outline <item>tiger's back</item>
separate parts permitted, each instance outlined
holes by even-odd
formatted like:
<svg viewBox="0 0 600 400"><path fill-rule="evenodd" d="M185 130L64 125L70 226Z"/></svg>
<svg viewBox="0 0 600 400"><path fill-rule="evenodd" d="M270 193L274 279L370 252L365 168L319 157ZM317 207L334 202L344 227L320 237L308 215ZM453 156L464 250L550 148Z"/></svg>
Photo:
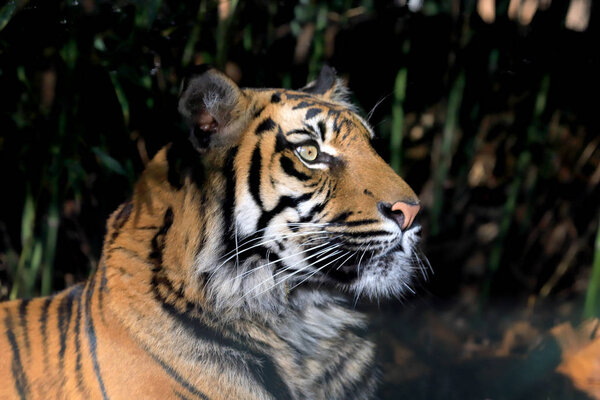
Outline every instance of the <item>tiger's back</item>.
<svg viewBox="0 0 600 400"><path fill-rule="evenodd" d="M118 325L108 324L101 316L97 323L94 314L101 314L92 306L96 283L92 280L86 285L77 285L51 297L12 301L0 307L3 317L2 323L5 333L0 339L0 372L0 399L101 398L127 398L134 394L143 398L169 398L176 392L169 390L170 380L164 373L145 352L140 350L127 334L119 331ZM107 394L107 386L112 388L112 397ZM103 339L98 341L98 335Z"/></svg>
<svg viewBox="0 0 600 400"><path fill-rule="evenodd" d="M168 144L151 161L135 186L132 198L110 216L98 270L87 282L48 298L16 301L0 305L0 355L0 398L119 398L291 399L369 398L375 391L379 371L374 364L375 346L365 338L366 319L353 309L344 291L376 298L402 293L411 281L413 269L419 268L417 246L419 227L414 221L419 208L417 196L375 153L369 142L373 132L344 99L344 88L327 67L316 80L301 91L277 89L241 89L223 75L211 69L192 79L181 95L180 111L193 125L189 138Z"/></svg>

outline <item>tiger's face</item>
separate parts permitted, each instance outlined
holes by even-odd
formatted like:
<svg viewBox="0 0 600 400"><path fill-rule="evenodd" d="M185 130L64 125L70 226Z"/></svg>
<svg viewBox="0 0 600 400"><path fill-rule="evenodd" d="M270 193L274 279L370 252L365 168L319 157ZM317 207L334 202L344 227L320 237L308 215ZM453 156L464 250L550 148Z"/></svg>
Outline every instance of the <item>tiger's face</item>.
<svg viewBox="0 0 600 400"><path fill-rule="evenodd" d="M192 96L203 91L186 89L179 109L196 121L193 142L206 142L206 136L211 137L205 149L207 159L221 159L224 151L228 162L220 166L228 177L231 215L223 219L230 243L224 251L218 268L231 268L236 274L257 275L249 291L256 296L283 286L287 292L306 287L332 287L376 298L399 294L409 289L414 270L422 266L417 249L420 227L415 221L420 207L416 193L377 154L370 143L374 133L368 125L342 97L340 83L330 70L324 69L317 81L302 91L238 89L228 79L226 88L220 91L230 110L210 110L210 101Z"/></svg>

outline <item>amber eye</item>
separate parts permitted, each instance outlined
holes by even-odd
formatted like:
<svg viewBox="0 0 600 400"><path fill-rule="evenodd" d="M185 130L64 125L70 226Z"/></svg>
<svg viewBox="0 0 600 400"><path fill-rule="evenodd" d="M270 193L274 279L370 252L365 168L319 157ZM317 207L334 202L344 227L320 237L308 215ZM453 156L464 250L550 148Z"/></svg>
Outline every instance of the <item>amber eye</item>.
<svg viewBox="0 0 600 400"><path fill-rule="evenodd" d="M302 145L295 148L299 156L304 160L308 162L312 162L312 161L316 160L317 157L319 153L317 146L311 145Z"/></svg>

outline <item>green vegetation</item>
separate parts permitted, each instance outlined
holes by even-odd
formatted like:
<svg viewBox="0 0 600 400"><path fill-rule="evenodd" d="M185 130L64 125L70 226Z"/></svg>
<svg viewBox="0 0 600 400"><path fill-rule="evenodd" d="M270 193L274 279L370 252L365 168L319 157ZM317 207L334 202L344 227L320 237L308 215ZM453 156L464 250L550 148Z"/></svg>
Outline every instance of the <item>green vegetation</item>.
<svg viewBox="0 0 600 400"><path fill-rule="evenodd" d="M427 288L440 297L463 292L464 287L474 287L482 305L497 294L541 298L558 294L585 299L585 316L599 315L600 250L592 245L600 216L600 158L597 110L586 99L599 93L598 60L593 54L591 32L574 33L563 27L565 8L555 3L540 11L527 28L508 18L506 3L499 4L494 24L485 24L476 13L475 1L458 10L443 1L426 1L421 11L411 11L399 1L377 2L362 0L296 1L153 1L108 3L92 0L44 2L10 1L0 8L0 159L4 202L0 216L0 299L48 294L84 278L97 267L106 217L130 194L131 186L146 163L158 149L184 130L176 110L180 82L194 64L213 63L245 86L300 87L316 76L324 62L336 67L379 135L374 142L379 151L422 196L425 249L436 271Z"/></svg>

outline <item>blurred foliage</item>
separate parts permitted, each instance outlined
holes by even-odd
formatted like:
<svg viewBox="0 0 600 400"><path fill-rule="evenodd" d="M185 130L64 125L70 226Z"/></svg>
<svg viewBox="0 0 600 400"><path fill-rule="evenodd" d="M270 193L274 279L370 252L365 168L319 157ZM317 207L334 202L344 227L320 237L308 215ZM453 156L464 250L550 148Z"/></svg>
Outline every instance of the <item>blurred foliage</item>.
<svg viewBox="0 0 600 400"><path fill-rule="evenodd" d="M493 23L484 22L474 1L429 1L419 2L352 0L309 1L178 1L12 0L0 7L0 158L3 200L0 215L0 298L47 294L86 277L98 264L106 216L130 195L133 183L145 164L159 148L183 132L176 105L180 82L192 64L214 63L243 86L300 87L316 75L324 61L334 66L349 85L379 136L373 143L418 192L426 208L420 218L424 226L425 250L436 272L425 287L438 298L459 294L481 305L496 295L582 299L588 289L586 315L598 315L599 255L591 268L599 215L600 147L597 112L600 63L596 45L598 10L592 6L589 27L581 32L565 28L568 2L552 2L527 22L509 17L509 1L497 1Z"/></svg>

